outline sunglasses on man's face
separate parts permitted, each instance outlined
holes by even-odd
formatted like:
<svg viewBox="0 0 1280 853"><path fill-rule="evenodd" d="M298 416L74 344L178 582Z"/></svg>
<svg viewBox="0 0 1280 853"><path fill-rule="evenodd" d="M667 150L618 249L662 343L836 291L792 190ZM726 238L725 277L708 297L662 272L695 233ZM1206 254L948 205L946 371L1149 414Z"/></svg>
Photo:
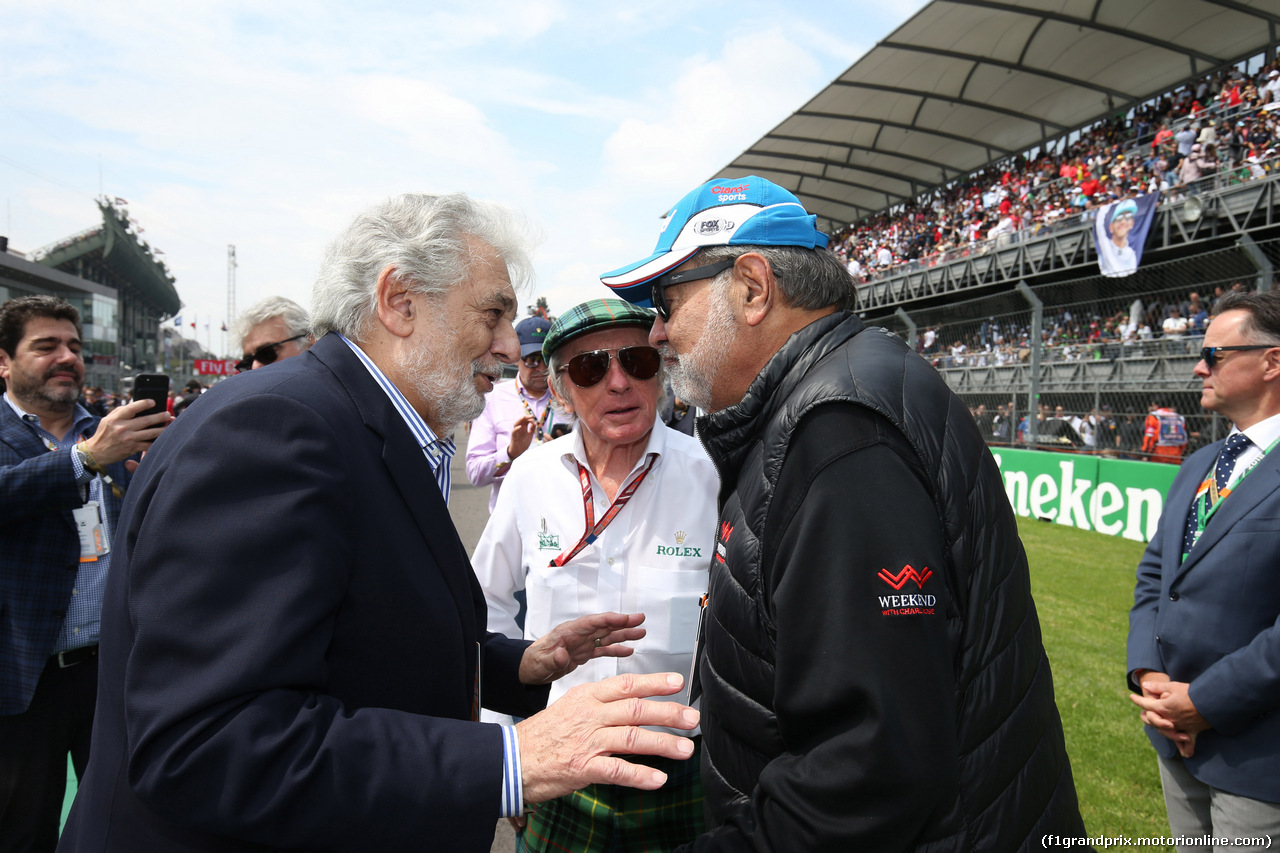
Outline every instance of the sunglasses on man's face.
<svg viewBox="0 0 1280 853"><path fill-rule="evenodd" d="M545 365L544 356L540 353L532 353L522 358L522 362L525 367L535 370L544 369Z"/></svg>
<svg viewBox="0 0 1280 853"><path fill-rule="evenodd" d="M666 296L666 289L675 285L714 277L735 264L736 258L684 270L670 272L655 278L651 281L651 304L664 322L670 321L671 311Z"/></svg>
<svg viewBox="0 0 1280 853"><path fill-rule="evenodd" d="M282 341L266 344L245 355L235 366L239 372L246 372L252 369L255 362L265 366L270 364L278 359L278 352L276 348L286 343L294 342L306 337L305 333Z"/></svg>
<svg viewBox="0 0 1280 853"><path fill-rule="evenodd" d="M587 388L594 386L604 379L609 370L611 354L615 354L618 361L624 371L630 376L638 380L647 380L653 378L658 372L661 361L658 351L651 346L641 345L628 347L596 350L581 353L570 359L559 371L566 372L577 387Z"/></svg>
<svg viewBox="0 0 1280 853"><path fill-rule="evenodd" d="M1278 345L1270 344L1262 345L1244 345L1209 347L1205 347L1200 350L1200 357L1205 363L1207 368L1211 370L1215 367L1218 359L1217 353L1227 351L1244 351L1275 348Z"/></svg>

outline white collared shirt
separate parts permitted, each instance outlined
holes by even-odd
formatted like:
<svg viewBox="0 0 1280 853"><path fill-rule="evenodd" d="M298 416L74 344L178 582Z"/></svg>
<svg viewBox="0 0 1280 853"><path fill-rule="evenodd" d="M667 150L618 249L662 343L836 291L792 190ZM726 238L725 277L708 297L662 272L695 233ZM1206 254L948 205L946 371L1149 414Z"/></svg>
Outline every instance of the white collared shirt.
<svg viewBox="0 0 1280 853"><path fill-rule="evenodd" d="M523 636L534 641L558 624L585 615L605 611L645 613L646 637L633 644L635 655L594 659L551 685L551 702L572 687L622 673L678 672L686 678L685 690L666 699L686 703L701 597L705 592L716 535L718 477L699 442L656 421L645 452L619 490L619 495L655 455L658 459L630 500L598 538L560 568L549 563L578 544L585 530L583 495L578 473L578 462L589 470L581 434L576 432L531 449L515 460L471 561L488 603L488 629L514 637L521 634L514 621L519 608L512 595L519 589L527 590L528 608ZM596 522L604 516L610 504L594 474L590 478Z"/></svg>
<svg viewBox="0 0 1280 853"><path fill-rule="evenodd" d="M1251 443L1237 458L1231 478L1233 486L1242 473L1261 460L1266 450L1280 438L1280 413L1260 421L1243 431L1233 428L1228 435L1242 431L1249 439Z"/></svg>

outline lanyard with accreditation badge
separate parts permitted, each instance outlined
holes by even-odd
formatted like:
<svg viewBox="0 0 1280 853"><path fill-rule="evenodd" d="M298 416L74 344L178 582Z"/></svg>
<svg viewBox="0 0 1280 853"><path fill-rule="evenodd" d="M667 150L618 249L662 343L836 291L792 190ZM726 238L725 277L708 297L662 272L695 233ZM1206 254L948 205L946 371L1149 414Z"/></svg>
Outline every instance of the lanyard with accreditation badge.
<svg viewBox="0 0 1280 853"><path fill-rule="evenodd" d="M585 524L584 534L574 547L553 559L549 565L559 567L563 566L587 546L593 543L632 497L657 460L657 454L651 454L649 462L637 477L621 491L598 523L595 522L594 506L589 472L579 461L577 465L583 493Z"/></svg>
<svg viewBox="0 0 1280 853"><path fill-rule="evenodd" d="M1262 451L1262 455L1252 463L1237 476L1233 477L1226 488L1219 492L1217 488L1213 467L1211 467L1205 479L1197 489L1193 502L1196 509L1196 527L1194 535L1196 542L1200 538L1208 523L1223 502L1239 485L1266 457L1280 442L1279 437ZM1209 500L1202 500L1202 496L1207 493ZM1188 554L1184 553L1183 560Z"/></svg>
<svg viewBox="0 0 1280 853"><path fill-rule="evenodd" d="M80 545L80 563L95 562L110 551L110 544L102 517L100 501L89 500L82 506L72 510ZM42 439L49 452L56 452L60 449L47 439ZM78 441L84 441L84 435L80 434ZM115 484L111 483L112 488L116 488Z"/></svg>
<svg viewBox="0 0 1280 853"><path fill-rule="evenodd" d="M524 393L523 388L517 394L528 416L535 421L536 427L535 438L540 443L546 440L546 433L545 429L548 422L548 418L552 411L552 407L549 400L544 410L541 418L536 417L533 410L526 399Z"/></svg>

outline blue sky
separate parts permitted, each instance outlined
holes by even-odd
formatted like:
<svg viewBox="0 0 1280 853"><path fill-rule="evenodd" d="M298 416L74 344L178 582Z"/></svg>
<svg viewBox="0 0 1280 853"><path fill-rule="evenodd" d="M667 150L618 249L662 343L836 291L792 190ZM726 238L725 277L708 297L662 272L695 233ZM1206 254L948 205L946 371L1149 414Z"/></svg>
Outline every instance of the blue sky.
<svg viewBox="0 0 1280 853"><path fill-rule="evenodd" d="M923 0L805 3L640 0L618 4L539 0L504 0L480 4L291 2L0 2L0 229L15 250L28 252L97 224L96 195L121 197L173 271L186 314L219 326L226 312L226 244L237 248L237 306L279 293L307 304L323 247L361 208L398 192L465 192L517 208L540 234L534 285L523 301L545 294L554 312L603 293L597 275L651 252L663 212L800 106L922 6Z"/></svg>

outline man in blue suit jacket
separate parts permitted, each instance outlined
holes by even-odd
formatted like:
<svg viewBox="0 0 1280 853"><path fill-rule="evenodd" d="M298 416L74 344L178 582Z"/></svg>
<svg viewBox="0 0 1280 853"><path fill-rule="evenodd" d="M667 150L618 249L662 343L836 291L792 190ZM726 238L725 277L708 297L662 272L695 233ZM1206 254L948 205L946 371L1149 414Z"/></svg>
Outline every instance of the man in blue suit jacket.
<svg viewBox="0 0 1280 853"><path fill-rule="evenodd" d="M1202 407L1225 416L1234 426L1228 438L1188 457L1170 489L1161 523L1139 566L1128 643L1128 679L1150 739L1157 750L1170 825L1175 836L1280 837L1280 605L1280 453L1272 452L1280 438L1280 291L1225 296L1207 332L1195 375L1202 380Z"/></svg>
<svg viewBox="0 0 1280 853"><path fill-rule="evenodd" d="M123 491L130 479L122 460L145 449L171 418L167 413L141 415L152 403L134 402L99 420L76 403L84 378L80 316L75 307L55 296L27 296L0 305L0 375L8 385L0 409L0 851L52 851L57 842L69 753L77 773L82 773L87 762L96 689L98 630L103 584L112 555L110 544L121 507L111 483Z"/></svg>
<svg viewBox="0 0 1280 853"><path fill-rule="evenodd" d="M519 350L512 324L517 299L509 275L526 264L516 233L500 209L458 196L400 196L360 216L330 248L314 291L313 324L321 338L307 353L216 385L157 442L135 480L121 517L119 559L104 600L101 672L94 749L59 851L488 850L498 818L600 779L653 789L663 781L655 770L610 757L619 752L688 756L693 742L637 725L695 726L697 712L674 703L629 701L679 689L678 675L611 680L574 693L540 714L549 681L594 656L630 653L617 642L640 637L639 615L599 614L569 622L532 644L487 633L485 601L446 509L452 429L483 410L483 396ZM530 718L510 728L475 722L480 706Z"/></svg>

